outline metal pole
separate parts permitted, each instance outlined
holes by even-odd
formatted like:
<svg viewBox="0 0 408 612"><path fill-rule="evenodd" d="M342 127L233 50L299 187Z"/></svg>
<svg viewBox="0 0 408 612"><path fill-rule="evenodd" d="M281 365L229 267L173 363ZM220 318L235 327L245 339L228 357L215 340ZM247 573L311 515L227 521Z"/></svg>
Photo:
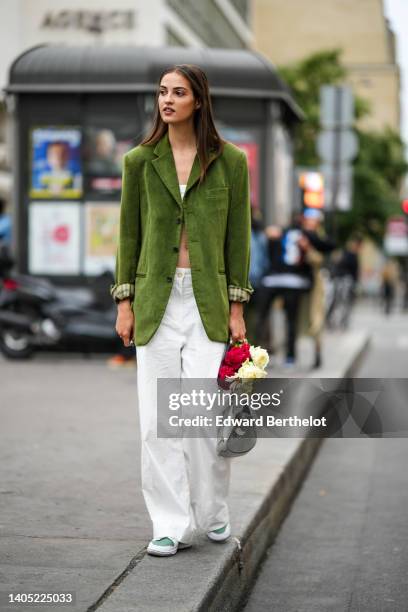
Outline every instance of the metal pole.
<svg viewBox="0 0 408 612"><path fill-rule="evenodd" d="M334 127L333 150L332 179L331 201L330 214L331 222L329 227L333 239L336 239L336 221L335 217L337 208L337 204L339 185L339 172L341 143L341 133L342 127L341 123L342 101L342 87L335 87L335 103L334 114L335 120Z"/></svg>

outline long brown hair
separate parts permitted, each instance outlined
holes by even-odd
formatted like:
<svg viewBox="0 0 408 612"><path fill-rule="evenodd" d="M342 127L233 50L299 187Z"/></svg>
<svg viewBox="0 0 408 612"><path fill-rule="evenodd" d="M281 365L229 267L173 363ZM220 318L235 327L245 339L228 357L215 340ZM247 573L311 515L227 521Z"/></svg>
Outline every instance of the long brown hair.
<svg viewBox="0 0 408 612"><path fill-rule="evenodd" d="M225 141L219 134L215 126L208 82L206 75L198 66L191 64L178 64L165 69L160 76L158 83L158 88L156 94L155 107L153 117L153 125L151 131L140 144L143 145L149 145L156 144L164 135L168 130L168 126L162 119L160 114L158 101L159 97L161 80L167 74L173 72L177 72L186 78L189 82L193 93L194 99L201 103L198 109L195 110L193 120L195 133L197 141L197 152L201 168L200 179L200 184L205 177L209 159L209 154L210 150L214 150L217 156L222 152Z"/></svg>

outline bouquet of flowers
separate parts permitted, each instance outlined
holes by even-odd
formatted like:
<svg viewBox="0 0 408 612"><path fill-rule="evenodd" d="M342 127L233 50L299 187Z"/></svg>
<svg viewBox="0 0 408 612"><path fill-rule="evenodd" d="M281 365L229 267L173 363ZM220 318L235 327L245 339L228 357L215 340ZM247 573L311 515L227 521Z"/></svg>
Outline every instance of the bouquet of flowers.
<svg viewBox="0 0 408 612"><path fill-rule="evenodd" d="M218 383L220 387L226 390L233 390L246 384L251 384L256 378L265 378L267 375L265 369L269 362L269 356L267 351L259 346L250 345L246 340L232 343L226 351L218 372Z"/></svg>
<svg viewBox="0 0 408 612"><path fill-rule="evenodd" d="M258 378L265 378L267 374L265 369L269 361L269 356L266 350L249 344L246 339L242 342L236 342L229 345L225 353L218 372L218 383L221 388L227 391L238 392L239 397L243 393L248 393L248 395L252 392L254 380ZM250 405L239 406L240 404L232 403L224 410L223 415L227 424L219 427L217 437L217 452L220 456L229 457L238 457L246 454L254 447L257 437L255 425L247 417L252 417L252 410ZM232 416L232 422L227 421Z"/></svg>

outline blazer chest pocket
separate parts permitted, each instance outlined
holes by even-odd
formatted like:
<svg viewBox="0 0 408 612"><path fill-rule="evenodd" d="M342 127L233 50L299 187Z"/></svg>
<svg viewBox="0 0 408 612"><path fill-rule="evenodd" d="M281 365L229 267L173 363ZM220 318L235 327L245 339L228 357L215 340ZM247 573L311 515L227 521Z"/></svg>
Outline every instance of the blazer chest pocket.
<svg viewBox="0 0 408 612"><path fill-rule="evenodd" d="M209 202L213 205L220 209L228 209L229 193L229 187L217 187L215 188L206 188L206 197Z"/></svg>

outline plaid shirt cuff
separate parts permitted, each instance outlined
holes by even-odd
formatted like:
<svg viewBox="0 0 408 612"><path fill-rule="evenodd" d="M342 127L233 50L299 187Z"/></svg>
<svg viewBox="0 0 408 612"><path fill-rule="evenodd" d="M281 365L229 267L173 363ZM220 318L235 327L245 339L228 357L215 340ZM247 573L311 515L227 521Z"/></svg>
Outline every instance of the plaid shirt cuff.
<svg viewBox="0 0 408 612"><path fill-rule="evenodd" d="M247 302L250 300L253 289L251 290L231 285L228 285L228 291L229 301L240 302Z"/></svg>
<svg viewBox="0 0 408 612"><path fill-rule="evenodd" d="M135 293L134 284L128 283L119 284L111 285L110 289L110 293L116 303L124 299L128 298L133 299Z"/></svg>

